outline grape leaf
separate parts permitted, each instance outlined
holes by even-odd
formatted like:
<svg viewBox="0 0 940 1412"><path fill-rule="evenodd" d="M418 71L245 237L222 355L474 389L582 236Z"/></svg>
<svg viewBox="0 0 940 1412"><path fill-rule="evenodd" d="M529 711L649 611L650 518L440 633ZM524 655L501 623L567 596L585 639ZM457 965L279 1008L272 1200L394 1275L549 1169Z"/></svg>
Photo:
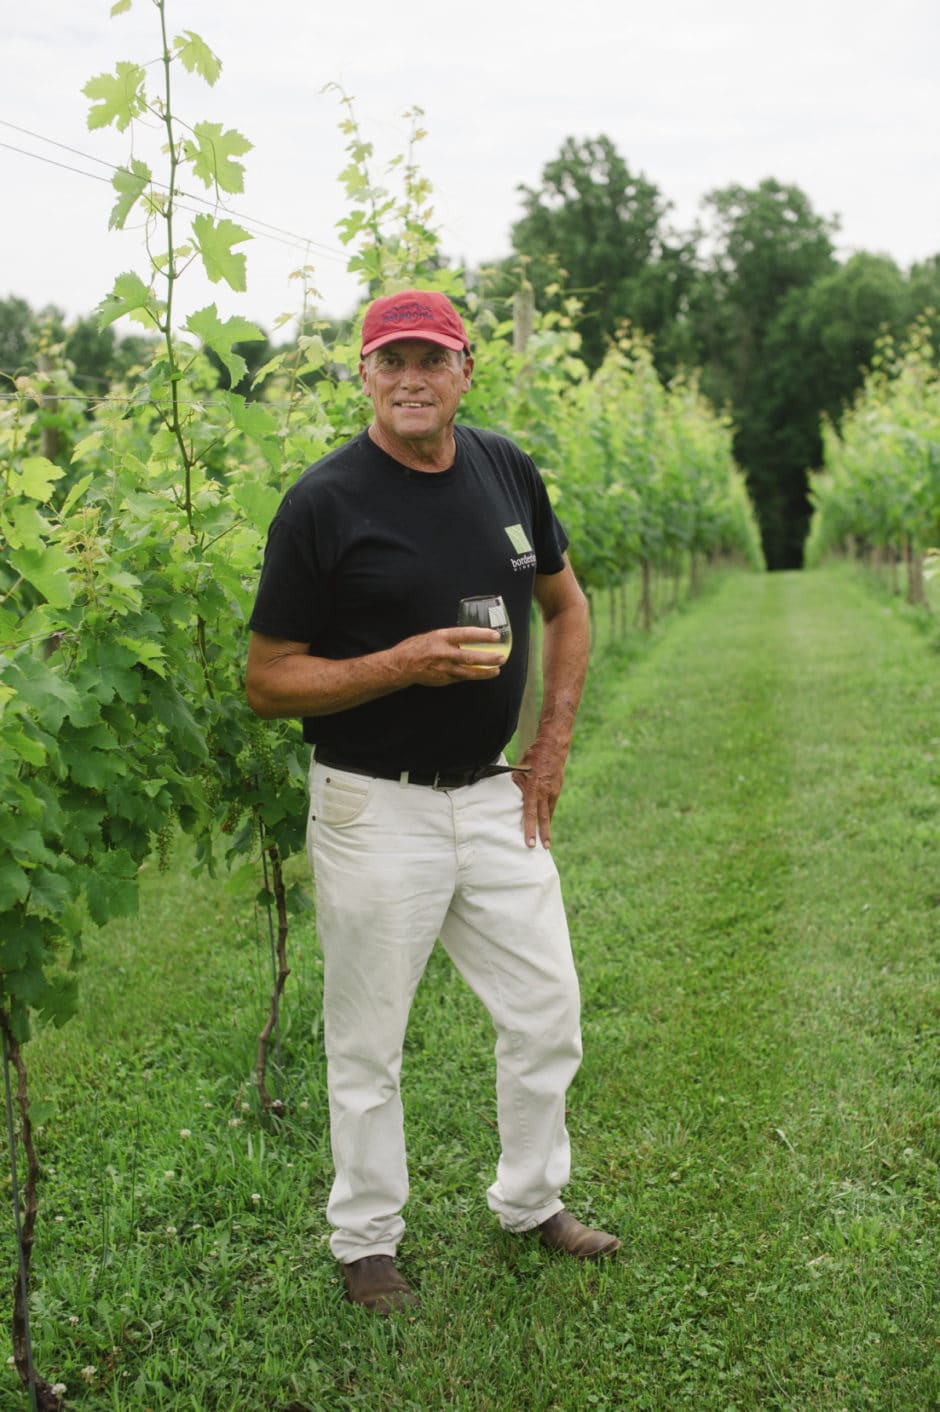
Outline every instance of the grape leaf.
<svg viewBox="0 0 940 1412"><path fill-rule="evenodd" d="M145 111L146 101L144 90L145 72L141 66L122 60L116 66L114 74L100 74L89 80L82 90L86 97L97 101L89 111L87 125L90 130L115 124L119 131L124 131L134 119Z"/></svg>
<svg viewBox="0 0 940 1412"><path fill-rule="evenodd" d="M233 385L241 381L247 371L247 364L241 356L233 351L233 345L237 342L257 341L263 339L264 335L256 325L239 316L233 316L223 322L218 316L217 307L214 303L190 315L185 327L214 351L228 369Z"/></svg>
<svg viewBox="0 0 940 1412"><path fill-rule="evenodd" d="M68 879L58 872L40 866L33 870L30 881L31 883L29 905L30 912L43 916L56 917L71 899L72 891Z"/></svg>
<svg viewBox="0 0 940 1412"><path fill-rule="evenodd" d="M10 553L9 561L19 574L37 589L52 607L63 608L70 606L74 599L74 589L70 573L73 566L66 554L55 545L48 545L40 549L23 547Z"/></svg>
<svg viewBox="0 0 940 1412"><path fill-rule="evenodd" d="M47 979L46 992L42 999L40 1010L43 1016L52 1022L56 1028L60 1028L76 1013L78 1006L78 989L77 978L73 975L55 973ZM47 1122L56 1114L56 1106L52 1103L36 1103L30 1102L30 1116L35 1124Z"/></svg>
<svg viewBox="0 0 940 1412"><path fill-rule="evenodd" d="M137 914L139 894L135 867L129 854L121 850L115 855L102 855L95 870L86 872L86 896L92 919L100 925L117 916L133 916Z"/></svg>
<svg viewBox="0 0 940 1412"><path fill-rule="evenodd" d="M252 238L249 232L226 218L216 222L209 215L196 215L193 221L193 234L208 278L214 283L224 280L236 292L246 292L246 258L244 254L233 253L232 246Z"/></svg>
<svg viewBox="0 0 940 1412"><path fill-rule="evenodd" d="M96 307L99 328L104 328L125 315L149 328L158 328L155 311L158 307L153 292L135 272L124 272L116 278L111 294Z"/></svg>
<svg viewBox="0 0 940 1412"><path fill-rule="evenodd" d="M48 665L35 655L20 653L11 666L10 679L15 685L18 697L27 704L41 725L53 732L58 732L65 717L80 709L81 699L74 685L60 672L53 671Z"/></svg>
<svg viewBox="0 0 940 1412"><path fill-rule="evenodd" d="M264 533L273 519L281 499L280 491L274 487L264 485L254 480L235 482L231 492L235 501L245 514L248 520L259 532Z"/></svg>
<svg viewBox="0 0 940 1412"><path fill-rule="evenodd" d="M21 464L19 480L14 483L17 490L34 500L44 503L50 499L54 482L61 478L66 472L43 456L26 458Z"/></svg>
<svg viewBox="0 0 940 1412"><path fill-rule="evenodd" d="M197 72L210 86L214 85L220 75L222 66L221 62L199 35L191 31L187 30L174 38L177 55L189 73Z"/></svg>
<svg viewBox="0 0 940 1412"><path fill-rule="evenodd" d="M42 835L38 829L24 826L22 817L6 814L0 810L0 838L6 844L9 856L31 866L39 862L55 865L56 855L47 848Z"/></svg>
<svg viewBox="0 0 940 1412"><path fill-rule="evenodd" d="M193 130L196 140L185 142L185 153L196 175L208 187L215 185L227 193L240 193L244 191L244 165L233 159L250 151L253 145L250 141L233 129L223 130L220 124L203 122L197 124Z"/></svg>
<svg viewBox="0 0 940 1412"><path fill-rule="evenodd" d="M58 671L34 654L23 652L18 655L12 665L13 675L18 695L30 705L44 726L54 731L58 730L64 716L79 706L80 696L75 686L62 671Z"/></svg>
<svg viewBox="0 0 940 1412"><path fill-rule="evenodd" d="M25 548L38 551L45 544L50 531L49 523L39 512L32 502L21 501L8 507L10 512L8 517L0 511L0 529L10 548Z"/></svg>
<svg viewBox="0 0 940 1412"><path fill-rule="evenodd" d="M90 800L78 794L73 802L67 803L63 813L63 829L62 838L63 846L72 856L81 857L89 852L100 850L102 843L101 822L105 814L105 806L97 799Z"/></svg>
<svg viewBox="0 0 940 1412"><path fill-rule="evenodd" d="M166 676L165 654L161 644L147 640L123 635L118 635L115 640L133 652L138 662L150 670L154 671L162 677Z"/></svg>
<svg viewBox="0 0 940 1412"><path fill-rule="evenodd" d="M46 988L46 981L41 965L31 957L22 968L6 971L4 977L7 991L25 1004L34 1006L41 1001Z"/></svg>
<svg viewBox="0 0 940 1412"><path fill-rule="evenodd" d="M227 406L232 420L233 426L258 444L277 437L278 433L278 424L272 413L260 403L256 401L249 401L237 393L225 392L222 399Z"/></svg>
<svg viewBox="0 0 940 1412"><path fill-rule="evenodd" d="M29 874L9 857L0 857L0 911L7 911L16 903L24 900L29 890Z"/></svg>
<svg viewBox="0 0 940 1412"><path fill-rule="evenodd" d="M43 743L22 730L15 728L7 728L4 738L4 748L11 750L13 754L30 765L40 767L45 763L47 752Z"/></svg>
<svg viewBox="0 0 940 1412"><path fill-rule="evenodd" d="M4 972L18 970L27 965L31 954L40 953L44 950L44 924L36 917L26 915L20 907L15 912L5 918L0 949L0 969Z"/></svg>
<svg viewBox="0 0 940 1412"><path fill-rule="evenodd" d="M173 737L177 752L185 750L196 758L205 758L207 751L206 737L194 718L184 698L172 685L158 679L150 682L148 695L151 707L155 716Z"/></svg>
<svg viewBox="0 0 940 1412"><path fill-rule="evenodd" d="M143 162L135 158L131 162L130 168L118 168L112 180L112 185L118 194L118 199L112 209L109 219L109 229L122 229L130 212L152 179L150 168Z"/></svg>

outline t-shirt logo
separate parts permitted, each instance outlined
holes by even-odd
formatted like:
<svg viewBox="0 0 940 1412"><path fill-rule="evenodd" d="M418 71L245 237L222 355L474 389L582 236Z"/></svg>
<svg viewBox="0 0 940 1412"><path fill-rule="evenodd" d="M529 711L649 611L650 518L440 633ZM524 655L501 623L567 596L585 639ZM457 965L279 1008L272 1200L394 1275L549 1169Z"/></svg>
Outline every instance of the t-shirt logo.
<svg viewBox="0 0 940 1412"><path fill-rule="evenodd" d="M518 554L532 553L532 547L521 524L516 524L505 527L505 531L510 540L513 547Z"/></svg>

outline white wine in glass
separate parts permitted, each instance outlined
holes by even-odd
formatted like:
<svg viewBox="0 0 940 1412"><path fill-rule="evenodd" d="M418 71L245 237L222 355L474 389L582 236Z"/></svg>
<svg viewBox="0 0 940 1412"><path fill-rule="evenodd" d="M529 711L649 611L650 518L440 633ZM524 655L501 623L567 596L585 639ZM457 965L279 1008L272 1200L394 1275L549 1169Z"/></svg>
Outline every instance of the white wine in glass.
<svg viewBox="0 0 940 1412"><path fill-rule="evenodd" d="M463 627L478 627L499 631L499 641L466 642L459 645L463 650L493 654L507 660L512 646L512 627L504 601L500 595L480 595L459 600L457 625ZM483 664L468 664L484 670Z"/></svg>

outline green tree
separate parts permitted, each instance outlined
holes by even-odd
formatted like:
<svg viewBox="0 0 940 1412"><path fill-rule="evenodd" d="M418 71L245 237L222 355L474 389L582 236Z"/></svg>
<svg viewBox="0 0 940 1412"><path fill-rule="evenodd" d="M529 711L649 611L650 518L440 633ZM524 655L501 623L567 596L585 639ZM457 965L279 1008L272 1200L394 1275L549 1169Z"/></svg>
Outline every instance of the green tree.
<svg viewBox="0 0 940 1412"><path fill-rule="evenodd" d="M512 229L513 249L527 260L527 273L541 308L546 306L546 293L562 279L567 293L576 293L583 305L578 324L585 361L591 369L599 366L618 324L625 320L642 323L641 314L653 321L644 330L656 334L670 281L664 276L657 287L645 274L649 266L661 257L664 246L664 222L668 207L658 188L643 176L632 173L608 136L603 135L580 142L571 136L564 141L557 157L544 166L539 187L519 186L525 213Z"/></svg>
<svg viewBox="0 0 940 1412"><path fill-rule="evenodd" d="M908 274L909 323L916 318L924 318L930 331L932 345L936 355L940 355L940 252L912 265Z"/></svg>
<svg viewBox="0 0 940 1412"><path fill-rule="evenodd" d="M880 337L886 333L901 335L907 325L908 295L903 275L891 259L862 252L805 288L796 286L786 295L765 332L762 357L752 379L751 446L759 448L770 491L765 505L771 524L775 517L784 527L793 561L808 529L810 513L806 474L821 465L823 457L821 426L823 418L837 425L862 383Z"/></svg>
<svg viewBox="0 0 940 1412"><path fill-rule="evenodd" d="M131 334L118 339L112 326L101 328L95 318L78 318L68 329L63 344L63 353L71 366L73 378L77 386L91 397L105 395L115 382L123 380L132 367L150 363L153 350L153 339L142 335Z"/></svg>
<svg viewBox="0 0 940 1412"><path fill-rule="evenodd" d="M731 407L736 425L735 456L746 472L761 524L765 553L770 568L793 567L802 561L802 543L809 514L806 477L808 452L818 445L818 406L799 404L790 387L779 388L771 367L770 330L789 295L806 290L837 268L832 243L837 223L817 215L802 190L768 179L752 190L736 185L711 193L704 204L712 219L707 235L713 248L709 278L701 284L695 314L703 357L703 389L717 404Z"/></svg>
<svg viewBox="0 0 940 1412"><path fill-rule="evenodd" d="M860 251L832 272L821 277L808 289L794 289L784 300L767 331L764 377L767 401L773 403L773 387L784 389L791 408L815 408L817 423L821 412L836 425L861 385L879 338L886 333L901 337L911 320L910 291L901 271L891 258ZM807 464L818 465L818 454ZM814 443L819 448L818 428ZM782 408L775 419L781 421Z"/></svg>
<svg viewBox="0 0 940 1412"><path fill-rule="evenodd" d="M108 389L112 381L117 341L113 327L99 328L95 319L81 317L69 330L65 339L63 351L73 368L73 378L77 386L91 395L103 395Z"/></svg>
<svg viewBox="0 0 940 1412"><path fill-rule="evenodd" d="M13 296L0 301L0 371L12 377L25 370L35 338L35 314L28 302L21 298Z"/></svg>
<svg viewBox="0 0 940 1412"><path fill-rule="evenodd" d="M64 314L56 306L48 305L35 312L27 301L19 297L12 296L5 300L0 300L0 371L11 377L27 372L35 367L40 337L48 344L64 337Z"/></svg>

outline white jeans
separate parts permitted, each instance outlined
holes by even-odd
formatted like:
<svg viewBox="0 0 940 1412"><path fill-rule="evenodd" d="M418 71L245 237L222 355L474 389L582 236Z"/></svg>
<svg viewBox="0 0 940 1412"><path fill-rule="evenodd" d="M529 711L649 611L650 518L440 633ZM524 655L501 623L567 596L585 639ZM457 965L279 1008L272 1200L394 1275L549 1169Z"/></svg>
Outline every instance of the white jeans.
<svg viewBox="0 0 940 1412"><path fill-rule="evenodd" d="M552 856L539 845L529 850L523 841L520 792L508 774L449 792L365 777L313 762L308 850L316 879L318 932L324 958L324 1026L335 1177L327 1208L333 1254L342 1262L395 1252L403 1231L408 1182L399 1082L403 1043L411 1002L437 938L489 1012L496 1031L497 1113L501 1152L487 1202L507 1231L527 1231L561 1209L560 1191L570 1175L564 1096L580 1062L579 994L557 872Z"/></svg>

